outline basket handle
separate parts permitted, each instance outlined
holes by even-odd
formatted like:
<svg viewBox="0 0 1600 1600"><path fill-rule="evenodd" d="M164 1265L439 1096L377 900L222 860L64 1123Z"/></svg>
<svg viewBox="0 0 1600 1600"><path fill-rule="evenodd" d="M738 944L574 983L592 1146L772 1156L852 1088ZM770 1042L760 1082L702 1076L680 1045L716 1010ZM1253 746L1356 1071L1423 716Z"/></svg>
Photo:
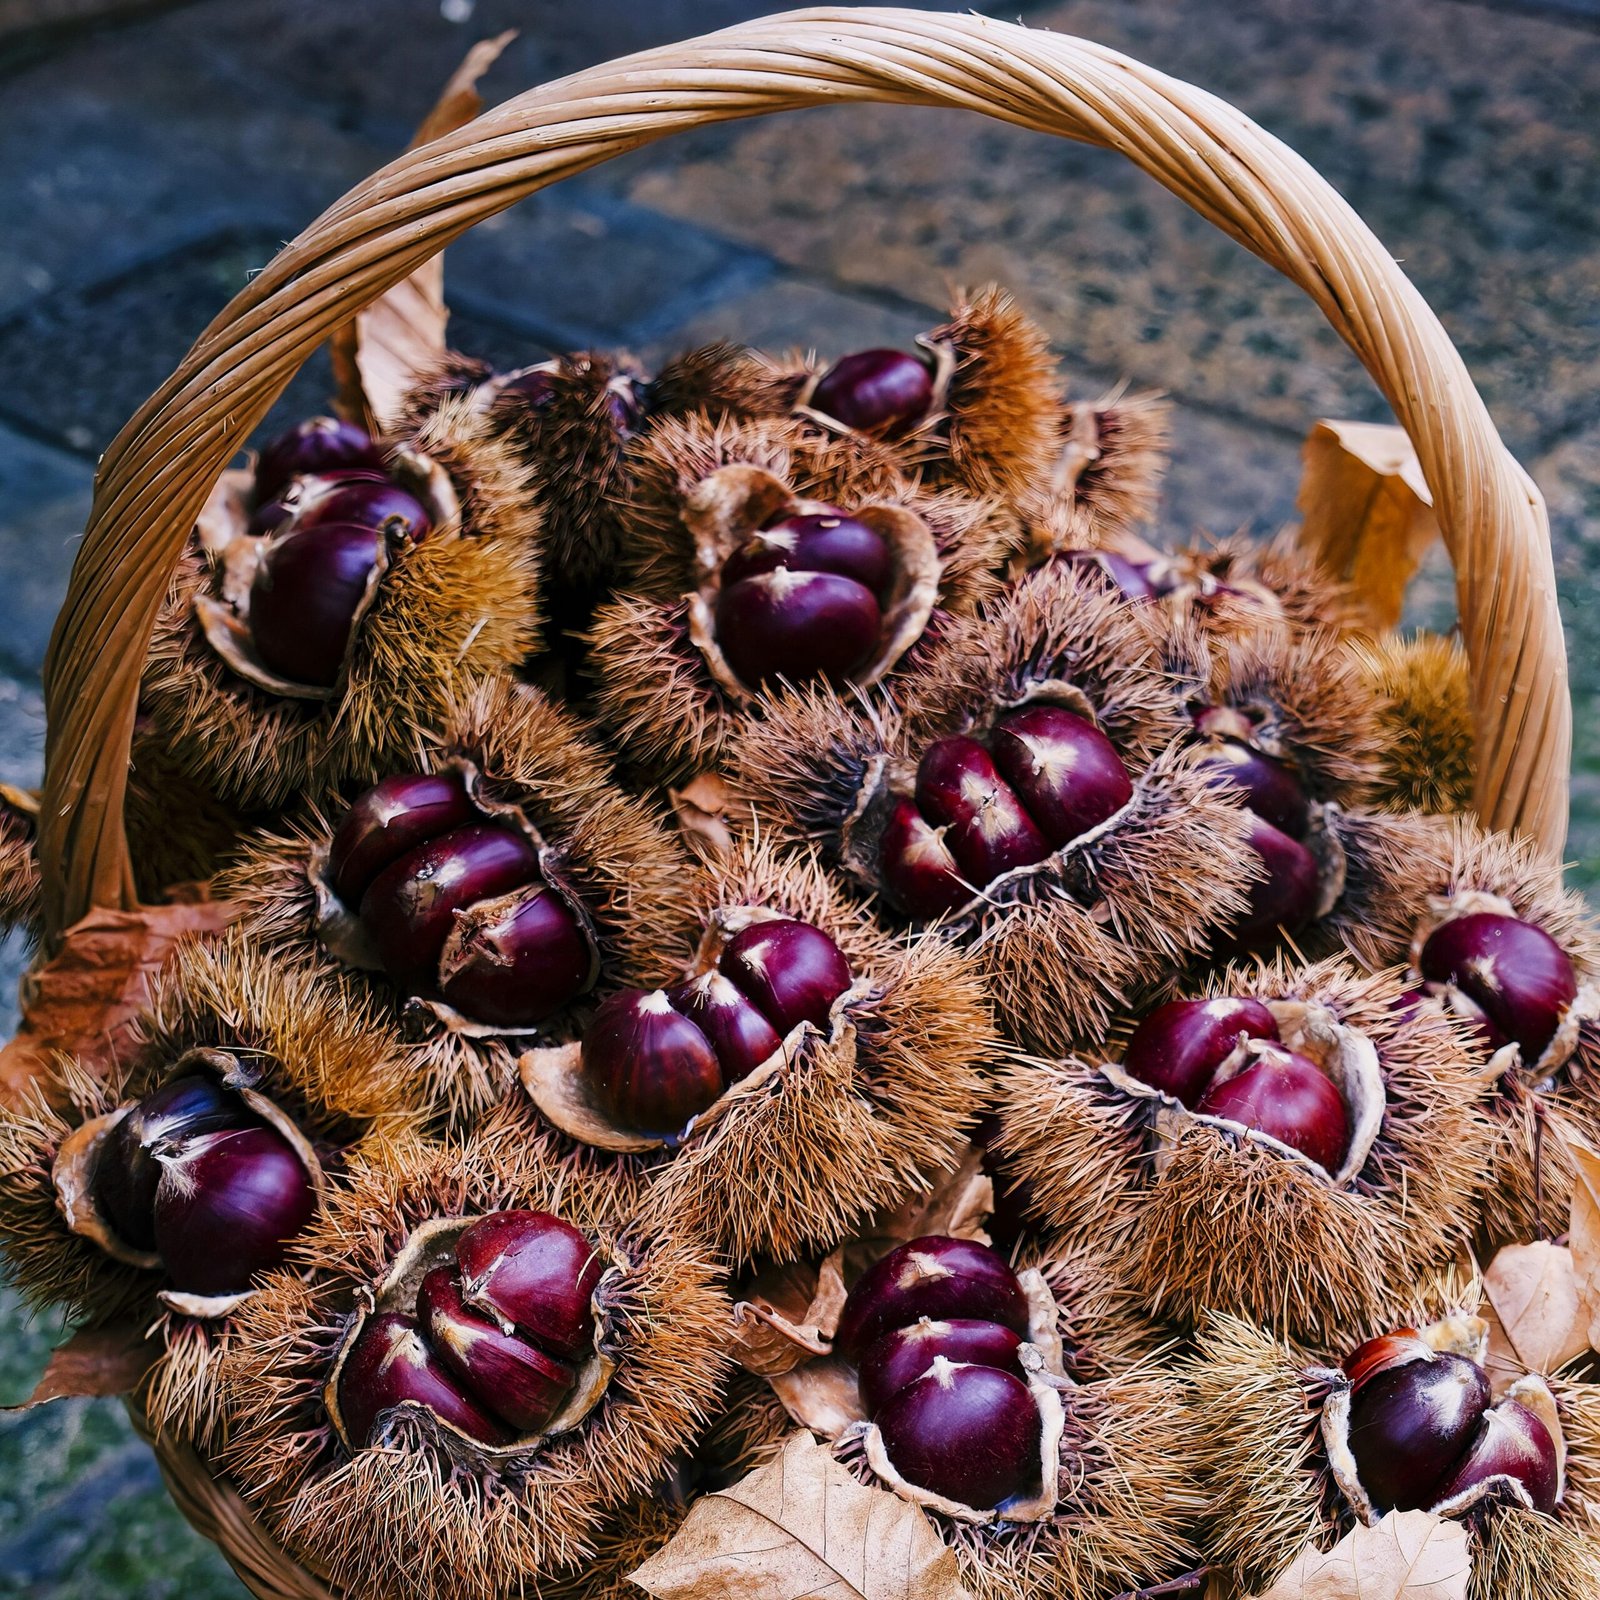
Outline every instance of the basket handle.
<svg viewBox="0 0 1600 1600"><path fill-rule="evenodd" d="M780 15L595 67L523 94L379 170L318 218L230 303L109 448L98 474L91 517L45 663L46 766L40 837L48 932L54 937L91 907L136 904L121 815L139 680L155 617L184 542L217 476L302 363L333 330L472 225L557 180L677 131L775 111L837 103L879 102L965 108L1029 128L1115 149L1306 291L1370 372L1414 442L1455 567L1461 622L1472 670L1480 816L1558 853L1565 838L1572 718L1546 514L1539 492L1506 450L1458 354L1421 296L1350 207L1306 162L1222 100L1089 42L981 18L904 10L820 8Z"/></svg>

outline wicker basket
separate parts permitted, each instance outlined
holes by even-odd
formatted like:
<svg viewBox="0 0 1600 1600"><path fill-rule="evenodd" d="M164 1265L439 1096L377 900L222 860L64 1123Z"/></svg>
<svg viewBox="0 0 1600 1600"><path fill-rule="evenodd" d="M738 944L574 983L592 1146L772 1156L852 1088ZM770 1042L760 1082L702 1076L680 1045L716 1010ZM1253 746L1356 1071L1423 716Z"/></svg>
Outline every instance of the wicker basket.
<svg viewBox="0 0 1600 1600"><path fill-rule="evenodd" d="M49 942L89 911L136 903L121 815L141 665L169 576L212 484L304 360L342 323L473 225L552 182L677 131L789 108L864 101L963 108L1047 133L1116 149L1307 292L1370 372L1414 442L1456 570L1461 625L1471 662L1478 751L1477 808L1485 820L1560 851L1566 824L1571 715L1545 508L1538 491L1505 449L1461 360L1424 300L1349 206L1300 158L1223 101L1089 42L968 16L827 8L791 13L597 67L527 93L389 164L318 218L232 301L109 448L99 472L91 518L45 666L48 737L40 838ZM328 1588L278 1550L227 1485L214 1481L194 1451L156 1443L175 1500L259 1597L327 1597Z"/></svg>

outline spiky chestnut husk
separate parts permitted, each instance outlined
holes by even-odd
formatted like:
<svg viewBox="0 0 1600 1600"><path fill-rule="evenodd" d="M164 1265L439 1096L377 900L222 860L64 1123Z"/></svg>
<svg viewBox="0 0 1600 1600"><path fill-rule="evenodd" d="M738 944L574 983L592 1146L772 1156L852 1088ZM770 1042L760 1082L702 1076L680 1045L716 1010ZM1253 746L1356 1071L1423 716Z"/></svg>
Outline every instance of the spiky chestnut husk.
<svg viewBox="0 0 1600 1600"><path fill-rule="evenodd" d="M558 877L564 895L585 917L600 960L600 983L655 988L679 976L670 952L693 937L681 885L691 868L684 848L645 804L617 789L609 762L587 738L580 722L536 690L503 678L478 682L450 700L435 732L420 740L400 771L472 769L482 803L520 814L543 841L547 881ZM313 969L342 971L358 991L374 995L384 1013L401 1021L409 1036L396 1058L397 1071L407 1078L411 1108L463 1116L500 1098L515 1078L517 1054L525 1044L490 1027L472 1027L431 1002L409 1000L385 978L345 966L323 943L329 909L311 874L333 835L335 820L312 812L287 833L262 836L221 879L220 891L241 905L241 922L251 935Z"/></svg>
<svg viewBox="0 0 1600 1600"><path fill-rule="evenodd" d="M1434 813L1459 813L1470 809L1475 775L1475 738L1471 715L1469 665L1464 648L1456 637L1422 632L1412 635L1386 634L1376 638L1357 637L1348 645L1373 701L1382 740L1374 802L1388 809L1411 809Z"/></svg>
<svg viewBox="0 0 1600 1600"><path fill-rule="evenodd" d="M1306 966L1281 956L1271 963L1240 964L1208 980L1206 996L1242 995L1320 1008L1310 1019L1319 1036L1328 1019L1368 1040L1375 1057L1357 1080L1381 1077L1381 1122L1374 1125L1375 1097L1349 1101L1357 1141L1341 1175L1189 1114L1117 1073L1133 1018L1114 1026L1105 1054L1053 1062L1021 1059L1004 1075L1001 1150L1008 1167L1028 1182L1039 1213L1066 1238L1101 1249L1160 1315L1192 1327L1208 1310L1242 1315L1301 1337L1333 1340L1373 1322L1424 1269L1448 1260L1471 1234L1473 1204L1493 1142L1459 1028L1435 1008L1407 1014L1394 1006L1403 986L1394 972L1367 976L1339 957ZM1295 1012L1278 1012L1286 1037Z"/></svg>
<svg viewBox="0 0 1600 1600"><path fill-rule="evenodd" d="M1334 1358L1320 1345L1307 1348L1282 1342L1249 1321L1218 1315L1203 1329L1187 1372L1194 1415L1211 1423L1200 1474L1208 1506L1202 1537L1227 1595L1259 1593L1309 1546L1328 1549L1357 1523L1355 1513L1329 1473L1318 1424ZM1547 1380L1566 1439L1566 1493L1552 1516L1507 1503L1484 1504L1464 1517L1472 1560L1468 1600L1575 1600L1592 1595L1600 1578L1600 1547L1593 1536L1600 1395L1588 1384L1552 1378Z"/></svg>
<svg viewBox="0 0 1600 1600"><path fill-rule="evenodd" d="M972 889L952 911L951 925L972 939L1007 1028L1037 1049L1064 1051L1101 1028L1131 989L1178 969L1207 948L1208 929L1243 912L1250 865L1243 846L1250 820L1179 747L1190 727L1157 663L1147 625L1089 574L1059 567L1033 574L974 619L954 619L897 691L901 709L852 707L826 689L776 695L734 752L728 778L735 793L778 838L814 848L896 911L881 879L880 845L925 751L952 733L978 737L1019 707L1042 702L1094 719L1133 779L1133 797L1121 811L1041 863Z"/></svg>
<svg viewBox="0 0 1600 1600"><path fill-rule="evenodd" d="M23 928L34 938L41 911L41 880L35 848L36 844L38 803L36 794L0 784L0 933Z"/></svg>
<svg viewBox="0 0 1600 1600"><path fill-rule="evenodd" d="M999 586L994 572L1015 537L1014 523L999 505L958 491L919 488L871 449L863 453L833 439L809 437L784 420L661 422L640 440L630 463L634 478L627 514L632 569L623 591L600 605L589 633L600 718L631 758L669 776L714 767L724 760L771 690L740 677L736 637L723 647L721 568L752 533L785 515L837 508L880 534L891 554L892 580L882 595L882 622L864 659L845 673L860 688L911 672L948 614L970 612Z"/></svg>
<svg viewBox="0 0 1600 1600"><path fill-rule="evenodd" d="M539 1581L540 1600L637 1600L640 1591L629 1576L665 1545L681 1526L688 1508L681 1472L608 1515L586 1541L591 1553L575 1566Z"/></svg>
<svg viewBox="0 0 1600 1600"><path fill-rule="evenodd" d="M823 930L842 952L854 982L833 1007L829 1030L790 1031L783 1052L731 1087L665 1149L660 1140L621 1138L585 1104L574 1121L571 1090L581 1088L581 1046L527 1054L522 1077L536 1103L574 1138L622 1150L630 1167L650 1172L650 1212L692 1231L738 1262L761 1252L781 1259L830 1245L874 1210L924 1188L927 1174L950 1168L982 1096L984 1066L998 1043L980 972L969 956L939 940L900 941L877 927L861 905L814 861L740 839L730 857L706 869L682 901L700 935L659 947L681 962L677 976L715 966L730 936L761 916L793 919Z"/></svg>
<svg viewBox="0 0 1600 1600"><path fill-rule="evenodd" d="M227 1436L217 1458L276 1539L354 1598L405 1592L436 1600L462 1596L508 1597L584 1561L607 1513L650 1488L675 1453L689 1447L714 1406L726 1365L721 1334L729 1310L700 1247L686 1236L639 1222L639 1186L624 1175L565 1159L525 1112L505 1106L489 1113L469 1136L438 1145L403 1137L362 1148L326 1215L299 1246L307 1278L278 1273L251 1303L223 1368L222 1406ZM394 1415L383 1447L347 1453L330 1425L321 1397L335 1351L363 1290L381 1281L407 1240L429 1219L476 1216L509 1207L556 1211L625 1267L604 1279L597 1293L602 1356L617 1363L595 1407L576 1427L535 1444L486 1453L433 1427L425 1416Z"/></svg>
<svg viewBox="0 0 1600 1600"><path fill-rule="evenodd" d="M217 653L196 622L195 604L218 591L235 599L250 576L226 569L223 550L241 527L242 474L225 474L201 518L158 618L141 691L141 705L176 763L220 798L247 807L274 807L296 793L321 794L342 783L370 782L406 761L415 727L429 727L476 676L518 665L536 642L539 606L537 516L529 500L529 472L463 400L445 404L398 444L435 464L451 483L459 508L421 544L396 549L355 634L346 674L330 699L286 699L240 677Z"/></svg>

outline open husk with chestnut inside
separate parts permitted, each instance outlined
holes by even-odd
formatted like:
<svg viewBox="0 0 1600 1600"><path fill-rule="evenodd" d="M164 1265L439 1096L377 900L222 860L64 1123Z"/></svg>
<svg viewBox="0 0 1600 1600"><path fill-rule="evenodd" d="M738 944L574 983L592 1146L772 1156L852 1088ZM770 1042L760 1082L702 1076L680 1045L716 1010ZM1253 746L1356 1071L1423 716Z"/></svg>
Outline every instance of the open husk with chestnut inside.
<svg viewBox="0 0 1600 1600"><path fill-rule="evenodd" d="M325 1204L346 1153L377 1126L393 1123L404 1098L395 1067L396 1042L369 1005L231 934L218 941L180 944L138 1020L139 1050L124 1080L105 1083L71 1059L19 1109L0 1112L0 1237L13 1279L30 1301L93 1324L128 1317L150 1327L158 1353L142 1401L156 1427L202 1442L215 1424L215 1372L240 1308L256 1293L264 1275L292 1259L293 1246Z"/></svg>
<svg viewBox="0 0 1600 1600"><path fill-rule="evenodd" d="M622 989L607 996L570 1043L531 1050L521 1058L521 1081L543 1117L581 1146L615 1153L649 1178L651 1212L697 1233L736 1263L763 1252L780 1258L831 1245L871 1212L924 1189L931 1174L952 1165L983 1099L986 1071L998 1044L981 976L970 956L938 939L904 943L879 929L858 902L813 863L741 840L729 858L705 869L691 898L698 939L683 942L677 973L657 989Z"/></svg>
<svg viewBox="0 0 1600 1600"><path fill-rule="evenodd" d="M1471 1235L1473 1210L1492 1140L1460 1029L1441 1013L1406 1010L1397 974L1365 975L1338 957L1307 966L1284 959L1229 967L1192 998L1179 998L1117 1023L1102 1049L1054 1062L1021 1058L1006 1073L1000 1146L1008 1168L1026 1181L1037 1212L1064 1238L1100 1248L1156 1313L1191 1327L1211 1311L1240 1315L1296 1337L1331 1340L1367 1325L1397 1303L1421 1275L1448 1262Z"/></svg>
<svg viewBox="0 0 1600 1600"><path fill-rule="evenodd" d="M968 613L997 588L995 570L1016 536L1013 520L994 503L957 490L930 491L902 475L882 453L858 453L834 439L811 437L782 419L740 423L702 418L658 424L637 444L627 514L629 574L622 592L600 604L588 635L599 717L630 758L654 773L677 776L719 766L772 689L781 684L832 683L853 692L872 689L917 660L920 640L938 633L947 615Z"/></svg>
<svg viewBox="0 0 1600 1600"><path fill-rule="evenodd" d="M688 922L681 891L692 866L682 845L645 804L616 787L608 760L585 737L578 720L531 687L501 679L476 683L446 707L439 730L420 740L405 765L328 815L315 814L292 834L264 837L246 851L224 881L251 935L303 962L344 973L359 989L376 994L405 1037L402 1060L415 1109L464 1115L501 1097L515 1080L517 1056L600 984L663 982L673 970L669 951Z"/></svg>
<svg viewBox="0 0 1600 1600"><path fill-rule="evenodd" d="M1189 731L1143 622L1089 576L1061 567L1015 588L976 618L953 619L898 690L899 710L864 711L825 689L779 695L742 739L729 775L735 792L778 837L810 846L871 893L887 919L919 926L937 921L972 944L1008 1032L1036 1049L1064 1050L1097 1033L1136 985L1160 981L1207 951L1212 928L1244 913L1252 866L1245 842L1249 819L1182 748Z"/></svg>
<svg viewBox="0 0 1600 1600"><path fill-rule="evenodd" d="M297 1250L308 1274L278 1273L250 1303L221 1371L226 1440L218 1459L277 1540L353 1599L392 1595L509 1597L584 1560L605 1515L650 1487L712 1412L726 1366L726 1302L700 1244L638 1218L639 1186L613 1172L593 1173L563 1158L522 1107L489 1112L470 1136L436 1145L405 1136L362 1149L325 1214Z"/></svg>
<svg viewBox="0 0 1600 1600"><path fill-rule="evenodd" d="M267 447L252 468L225 472L203 511L155 627L140 704L171 756L217 795L248 808L278 805L299 792L320 793L353 779L371 781L406 755L414 727L435 722L448 698L478 675L516 666L536 643L539 605L537 527L525 467L462 401L443 406L413 431L380 444L349 424L315 418Z"/></svg>
<svg viewBox="0 0 1600 1600"><path fill-rule="evenodd" d="M1188 1372L1197 1422L1205 1428L1206 1545L1228 1595L1259 1593L1304 1552L1329 1549L1355 1526L1375 1527L1390 1512L1461 1523L1470 1559L1467 1600L1586 1600L1600 1590L1594 1450L1600 1443L1600 1388L1572 1378L1502 1371L1488 1360L1488 1326L1468 1301L1370 1325L1330 1351L1283 1343L1247 1321L1218 1317L1203 1332Z"/></svg>

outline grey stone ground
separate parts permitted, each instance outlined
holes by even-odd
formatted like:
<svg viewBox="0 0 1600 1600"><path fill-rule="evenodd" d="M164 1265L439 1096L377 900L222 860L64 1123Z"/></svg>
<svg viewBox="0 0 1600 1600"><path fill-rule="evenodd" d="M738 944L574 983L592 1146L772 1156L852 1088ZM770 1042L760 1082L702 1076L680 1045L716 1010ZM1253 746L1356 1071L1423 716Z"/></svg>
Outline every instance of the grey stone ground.
<svg viewBox="0 0 1600 1600"><path fill-rule="evenodd" d="M590 342L631 344L648 356L708 334L845 349L923 327L947 285L999 276L1043 317L1085 391L1125 377L1170 389L1181 406L1167 520L1173 530L1271 529L1291 515L1300 434L1315 415L1382 416L1377 396L1307 303L1116 158L945 114L866 110L820 113L680 140L607 168L477 230L448 262L457 342L491 356ZM760 0L355 0L203 0L101 30L0 44L0 779L31 780L42 734L36 675L88 502L94 457L225 299L297 228L394 150L470 39L514 25L523 32L487 85L496 96L597 59L760 13ZM1550 497L1574 669L1579 749L1571 849L1585 883L1600 873L1600 247L1600 0L1392 0L1077 0L1008 4L995 13L1093 37L1222 93L1279 133L1336 182L1401 258L1461 345L1506 436ZM237 1596L238 1584L165 1503L152 1464L113 1405L69 1403L0 1424L0 1594ZM25 1393L51 1334L0 1299L0 1402ZM1448 582L1435 563L1423 602L1435 616L1448 604ZM313 370L287 407L314 408L322 375ZM0 950L0 986L11 993L21 954Z"/></svg>

